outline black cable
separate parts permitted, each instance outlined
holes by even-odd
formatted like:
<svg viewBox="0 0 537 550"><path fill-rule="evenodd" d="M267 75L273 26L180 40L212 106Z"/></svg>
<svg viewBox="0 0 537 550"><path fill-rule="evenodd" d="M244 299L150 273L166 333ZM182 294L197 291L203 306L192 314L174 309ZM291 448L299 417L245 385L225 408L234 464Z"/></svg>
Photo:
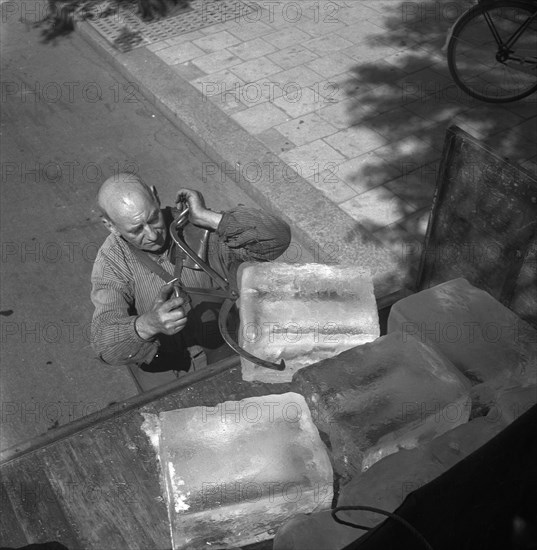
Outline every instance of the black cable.
<svg viewBox="0 0 537 550"><path fill-rule="evenodd" d="M419 531L399 515L375 507L367 506L357 506L341 506L333 508L331 511L332 518L338 523L359 529L366 530L370 530L372 527L363 526L342 520L337 517L337 512L348 510L359 510L375 512L376 513L387 516L398 522L404 526L414 534L416 538L420 540L427 550L433 550L432 547Z"/></svg>

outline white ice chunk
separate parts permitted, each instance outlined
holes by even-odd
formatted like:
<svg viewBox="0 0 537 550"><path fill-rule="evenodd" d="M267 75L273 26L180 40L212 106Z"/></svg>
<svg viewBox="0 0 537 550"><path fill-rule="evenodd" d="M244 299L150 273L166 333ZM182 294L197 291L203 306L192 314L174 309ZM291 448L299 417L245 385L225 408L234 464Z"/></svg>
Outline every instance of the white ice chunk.
<svg viewBox="0 0 537 550"><path fill-rule="evenodd" d="M445 354L456 367L475 383L501 378L510 379L521 385L528 385L537 383L537 331L485 291L476 288L463 278L457 278L399 300L392 308L388 320L388 332L399 332L403 337L412 336L435 346Z"/></svg>
<svg viewBox="0 0 537 550"><path fill-rule="evenodd" d="M305 396L317 427L330 437L333 462L338 473L344 477L352 477L354 472L365 470L382 458L403 448L412 448L468 421L471 405L469 394L470 384L442 354L410 336L404 338L398 333L393 333L366 344L346 351L336 356L300 370L293 379L293 388Z"/></svg>
<svg viewBox="0 0 537 550"><path fill-rule="evenodd" d="M173 549L210 548L233 548L271 538L274 531L294 514L311 512L330 508L333 495L333 473L327 451L312 420L308 406L302 396L290 392L279 395L268 395L221 403L215 406L201 406L164 412L159 414L160 432L159 456L164 474Z"/></svg>
<svg viewBox="0 0 537 550"><path fill-rule="evenodd" d="M276 363L283 359L286 365L285 371L271 370L241 359L243 379L249 381L261 381L270 383L291 381L293 374L299 369L350 348L377 339L380 334L378 315L371 276L368 271L355 266L330 266L318 264L248 263L241 266L239 273L241 327L239 333L239 342L245 350L257 357Z"/></svg>

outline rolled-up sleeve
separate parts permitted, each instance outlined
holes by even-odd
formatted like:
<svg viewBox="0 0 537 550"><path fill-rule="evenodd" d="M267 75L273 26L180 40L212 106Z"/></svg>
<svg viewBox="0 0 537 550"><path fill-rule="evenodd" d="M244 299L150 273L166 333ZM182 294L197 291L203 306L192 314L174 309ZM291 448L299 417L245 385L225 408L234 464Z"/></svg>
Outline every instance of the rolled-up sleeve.
<svg viewBox="0 0 537 550"><path fill-rule="evenodd" d="M93 350L102 361L111 365L122 365L130 363L140 363L150 360L158 350L158 342L143 340L137 333L135 327L136 314L131 284L126 276L119 269L115 269L113 263L101 251L97 256L93 268L91 280L92 284L91 299L95 307L91 329L91 338Z"/></svg>
<svg viewBox="0 0 537 550"><path fill-rule="evenodd" d="M289 245L291 238L290 226L282 220L261 210L239 206L224 213L217 230L219 241L228 248L238 261L268 261L276 259L285 252Z"/></svg>

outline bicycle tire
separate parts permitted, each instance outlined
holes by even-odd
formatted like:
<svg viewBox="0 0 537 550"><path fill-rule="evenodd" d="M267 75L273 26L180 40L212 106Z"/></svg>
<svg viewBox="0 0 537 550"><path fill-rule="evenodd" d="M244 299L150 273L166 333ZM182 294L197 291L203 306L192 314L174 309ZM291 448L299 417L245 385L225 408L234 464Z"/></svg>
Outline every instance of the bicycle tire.
<svg viewBox="0 0 537 550"><path fill-rule="evenodd" d="M455 23L448 45L447 57L450 74L459 88L472 97L490 103L504 103L519 100L537 91L537 70L532 74L518 70L496 60L497 44L484 16L485 12L492 18L499 33L503 39L511 35L520 25L524 19L537 11L537 5L523 1L497 0L497 1L480 3L469 10ZM537 19L535 19L519 38L513 48L516 52L517 47L532 57L537 55Z"/></svg>

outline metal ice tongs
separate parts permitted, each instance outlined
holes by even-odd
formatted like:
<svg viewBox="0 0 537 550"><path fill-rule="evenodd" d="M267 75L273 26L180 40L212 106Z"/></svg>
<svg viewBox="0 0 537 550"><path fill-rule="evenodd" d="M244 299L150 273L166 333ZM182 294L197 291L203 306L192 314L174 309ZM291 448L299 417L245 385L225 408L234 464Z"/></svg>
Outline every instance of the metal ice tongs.
<svg viewBox="0 0 537 550"><path fill-rule="evenodd" d="M187 205L173 221L170 227L170 233L175 244L216 283L219 289L211 289L188 287L184 288L185 293L207 295L224 298L222 306L219 313L218 324L220 332L226 344L242 357L251 362L266 368L280 371L285 369L285 363L283 359L279 363L274 363L257 357L244 350L231 336L228 330L227 323L230 312L234 308L239 297L238 289L232 288L228 280L219 274L192 250L182 237L182 229L189 220L189 209Z"/></svg>

